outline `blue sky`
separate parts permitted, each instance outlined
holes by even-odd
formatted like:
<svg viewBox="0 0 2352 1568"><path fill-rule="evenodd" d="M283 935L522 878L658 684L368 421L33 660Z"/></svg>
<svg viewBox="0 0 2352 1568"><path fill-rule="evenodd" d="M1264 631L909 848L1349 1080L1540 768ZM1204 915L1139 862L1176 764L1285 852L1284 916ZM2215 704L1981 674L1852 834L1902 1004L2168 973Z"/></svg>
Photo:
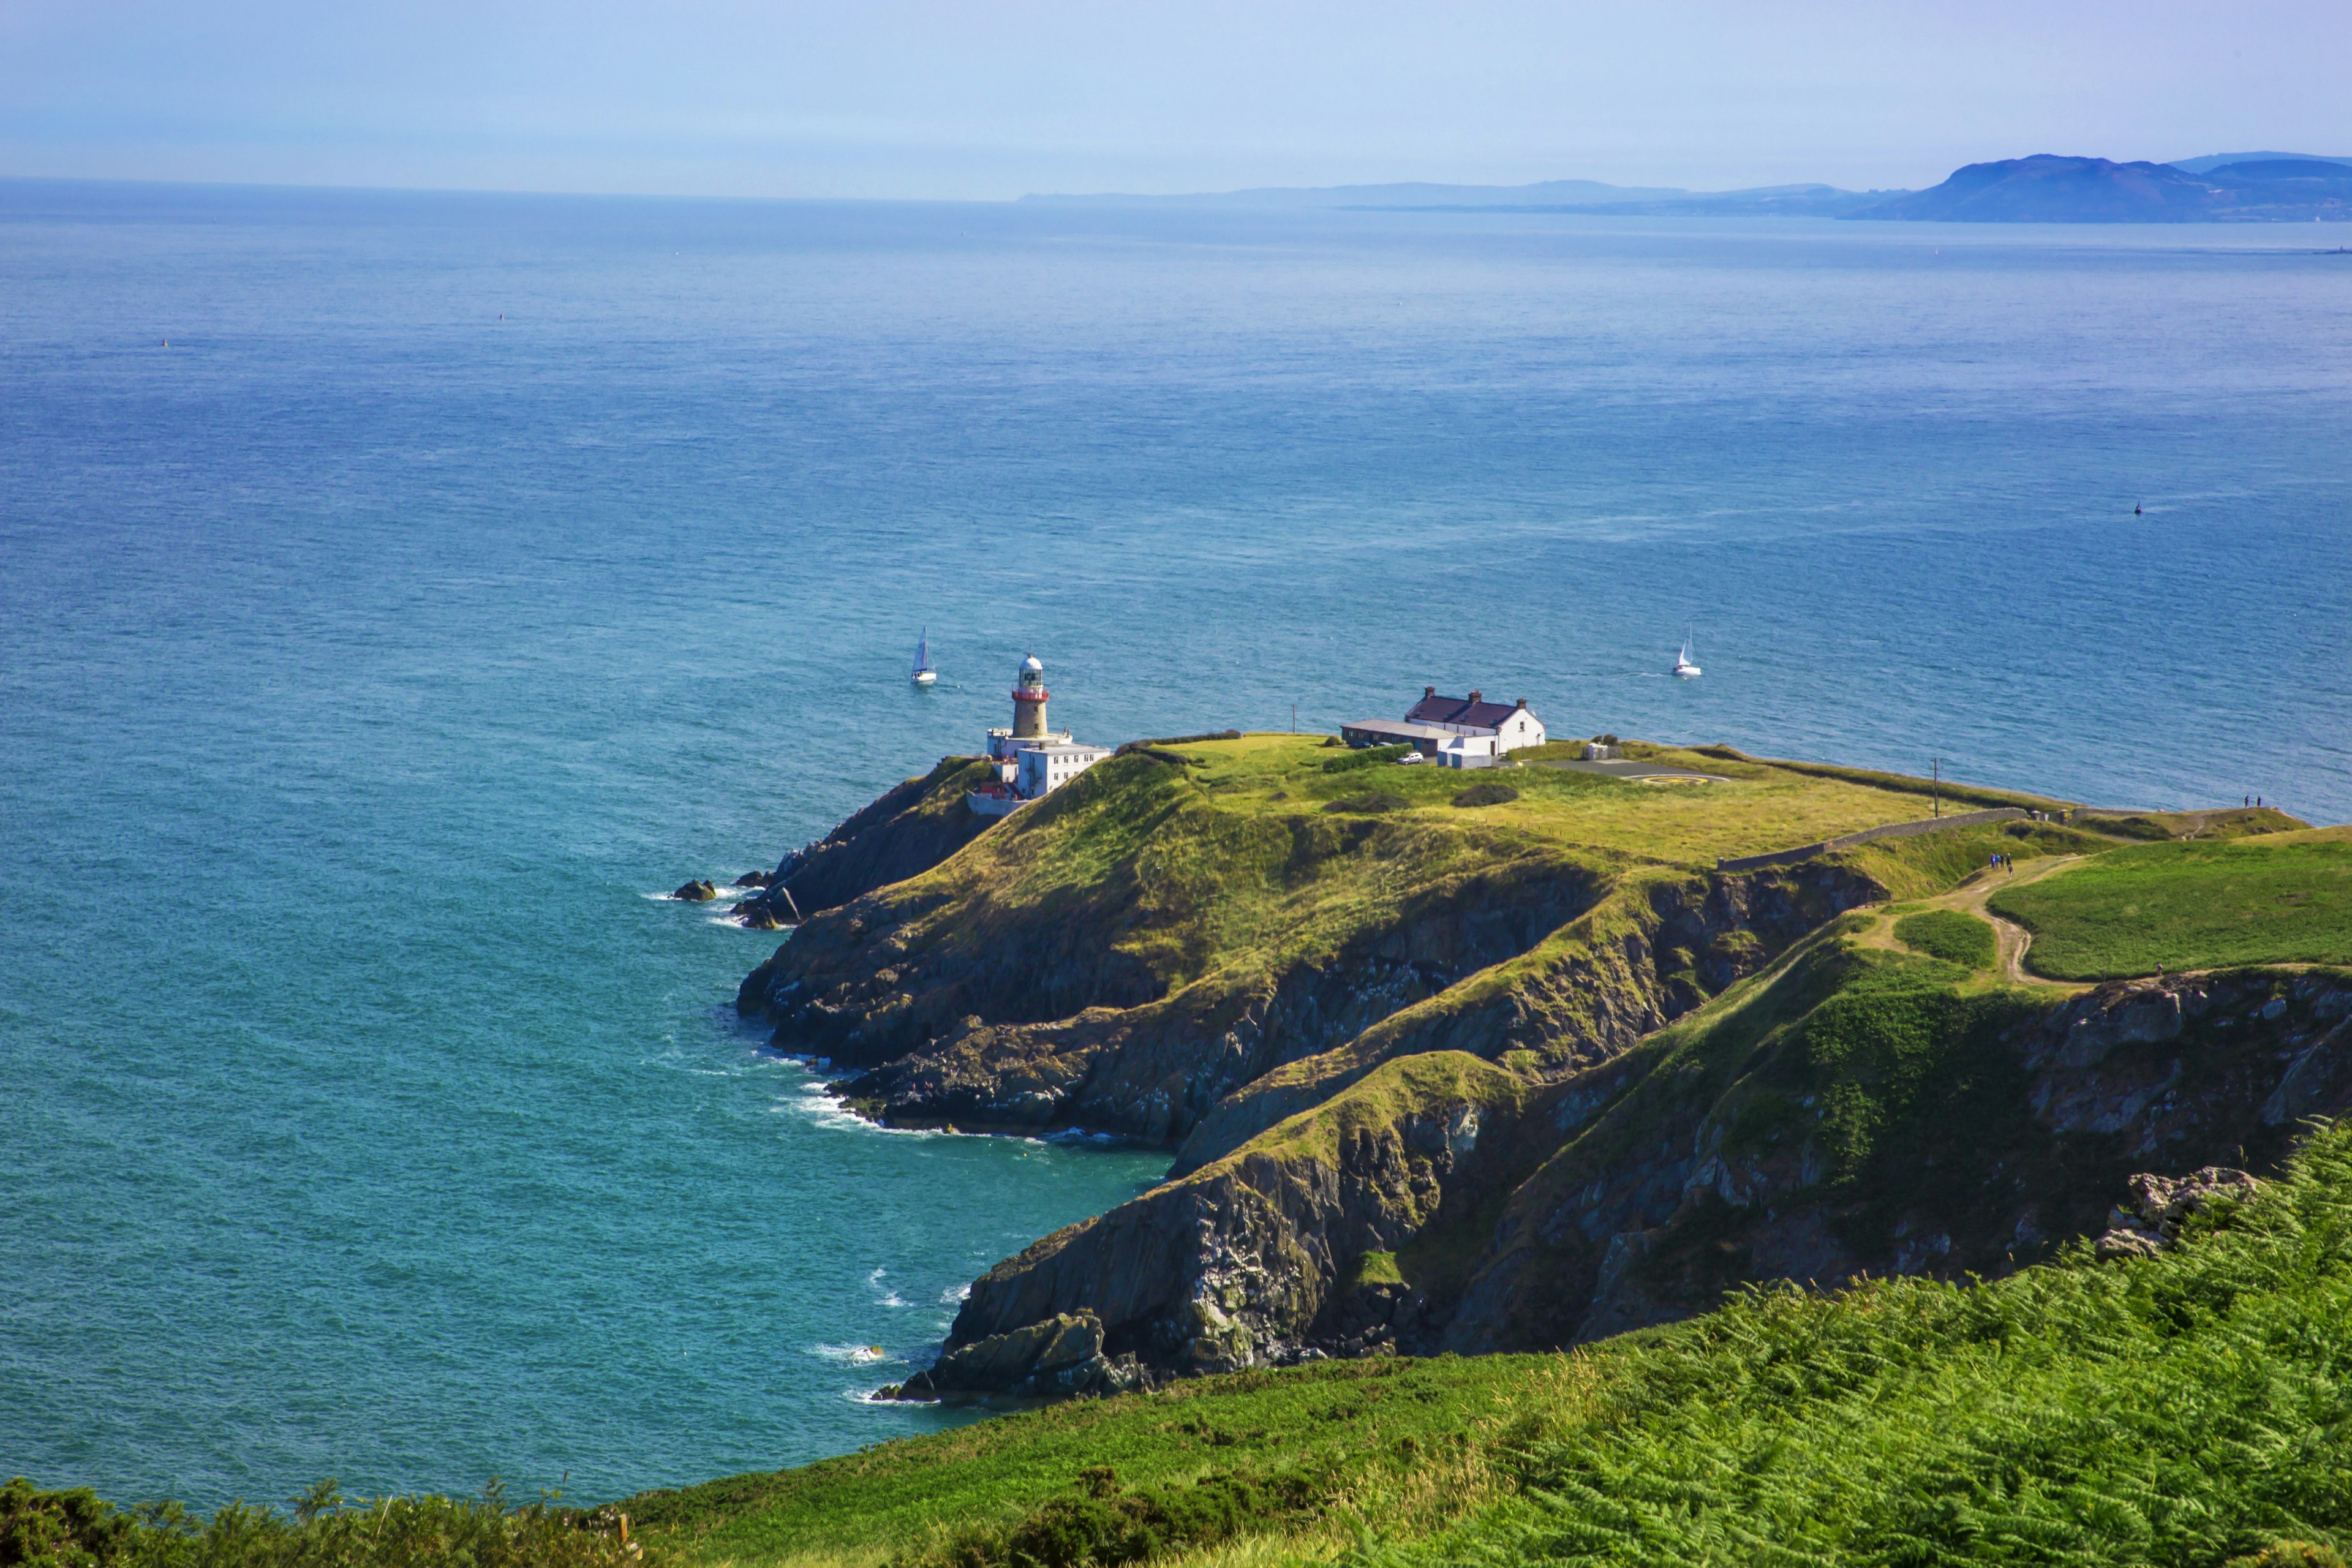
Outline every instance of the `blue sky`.
<svg viewBox="0 0 2352 1568"><path fill-rule="evenodd" d="M1159 3L951 5L925 0L624 5L603 0L444 0L352 6L304 0L0 0L0 174L413 186L765 195L1004 198L1028 191L1173 191L1412 179L1510 184L1562 176L1717 188L1817 179L1853 187L1929 184L1963 162L2048 151L2162 159L2257 147L2352 153L2352 4L2030 4L1475 5Z"/></svg>

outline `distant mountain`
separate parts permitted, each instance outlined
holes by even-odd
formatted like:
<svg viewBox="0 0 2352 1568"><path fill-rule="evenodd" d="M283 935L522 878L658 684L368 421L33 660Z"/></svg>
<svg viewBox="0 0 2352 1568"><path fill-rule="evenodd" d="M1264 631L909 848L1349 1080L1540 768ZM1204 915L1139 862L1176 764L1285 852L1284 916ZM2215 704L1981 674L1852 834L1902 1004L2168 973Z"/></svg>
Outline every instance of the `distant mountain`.
<svg viewBox="0 0 2352 1568"><path fill-rule="evenodd" d="M2189 159L2173 160L2172 166L2192 174L2204 174L2226 165L2259 162L2275 162L2279 161L2342 163L2352 166L2352 155L2337 156L2277 152L2252 152L2206 155Z"/></svg>
<svg viewBox="0 0 2352 1568"><path fill-rule="evenodd" d="M2168 222L2352 220L2352 165L2291 155L2227 160L2199 173L2171 164L2040 154L2033 157L1966 165L1937 187L1864 205L1843 216L1858 218L1971 222Z"/></svg>
<svg viewBox="0 0 2352 1568"><path fill-rule="evenodd" d="M1288 208L1513 209L1602 205L1685 197L1692 194L1679 188L1623 187L1595 181L1569 179L1516 186L1496 186L1410 183L1305 188L1274 187L1227 192L1160 195L1116 194L1076 195L1038 194L1020 197L1024 203L1070 205Z"/></svg>
<svg viewBox="0 0 2352 1568"><path fill-rule="evenodd" d="M1511 186L1402 183L1319 187L1277 187L1179 195L1030 195L1020 199L1027 204L1202 209L1495 212L1638 216L1800 216L1975 222L2150 222L2352 220L2352 161L2284 153L2220 153L2170 163L2044 155L1967 165L1930 190L1853 192L1817 183L1709 193L1666 187L1629 187L1571 178Z"/></svg>

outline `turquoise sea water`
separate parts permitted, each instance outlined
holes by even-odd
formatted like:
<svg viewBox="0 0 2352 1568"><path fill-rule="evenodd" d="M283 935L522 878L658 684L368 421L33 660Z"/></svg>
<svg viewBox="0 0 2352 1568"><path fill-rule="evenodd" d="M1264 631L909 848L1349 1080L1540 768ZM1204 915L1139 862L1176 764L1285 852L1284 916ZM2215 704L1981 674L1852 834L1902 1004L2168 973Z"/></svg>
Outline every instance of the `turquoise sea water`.
<svg viewBox="0 0 2352 1568"><path fill-rule="evenodd" d="M328 1474L352 1489L556 1485L590 1498L837 1452L948 1418L856 1397L925 1358L966 1279L1043 1232L1131 1194L1163 1166L1151 1153L880 1132L844 1120L730 1015L734 982L774 943L647 894L761 866L994 721L1021 655L1046 659L1057 720L1092 740L1397 712L1424 683L1528 699L1557 730L1710 741L2155 805L2263 796L2319 821L2352 816L2352 263L2289 228L1991 229L1412 216L1144 216L1008 207L704 204L0 184L0 1469L135 1498L278 1500ZM917 694L903 669L926 625L945 679ZM1687 623L1707 675L1692 684L1662 674Z"/></svg>

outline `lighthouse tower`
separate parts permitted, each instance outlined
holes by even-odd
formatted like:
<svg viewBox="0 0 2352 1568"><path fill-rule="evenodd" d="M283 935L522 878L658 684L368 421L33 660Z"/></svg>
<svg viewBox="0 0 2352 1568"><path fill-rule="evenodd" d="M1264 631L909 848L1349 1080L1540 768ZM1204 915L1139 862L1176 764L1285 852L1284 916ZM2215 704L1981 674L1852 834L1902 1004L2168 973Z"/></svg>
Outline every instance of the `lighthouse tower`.
<svg viewBox="0 0 2352 1568"><path fill-rule="evenodd" d="M1013 740L1045 740L1049 734L1046 721L1046 709L1049 694L1045 683L1042 662L1033 655L1024 658L1017 683L1011 694L1013 704L1013 721L1012 734Z"/></svg>
<svg viewBox="0 0 2352 1568"><path fill-rule="evenodd" d="M1014 721L1012 730L990 729L985 754L994 766L996 779L968 793L967 803L971 812L985 816L1000 816L1053 792L1114 752L1108 748L1077 744L1069 733L1049 731L1046 710L1048 696L1041 661L1033 655L1023 660L1012 695Z"/></svg>

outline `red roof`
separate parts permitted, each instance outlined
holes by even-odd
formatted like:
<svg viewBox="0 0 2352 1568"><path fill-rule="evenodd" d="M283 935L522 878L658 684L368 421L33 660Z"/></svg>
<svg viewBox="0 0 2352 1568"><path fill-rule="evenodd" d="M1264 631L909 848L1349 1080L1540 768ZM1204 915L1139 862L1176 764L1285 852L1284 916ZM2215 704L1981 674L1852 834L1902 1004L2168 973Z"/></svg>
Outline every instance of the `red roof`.
<svg viewBox="0 0 2352 1568"><path fill-rule="evenodd" d="M1497 729L1518 710L1516 705L1483 701L1482 694L1475 692L1467 699L1429 694L1403 717L1407 722L1461 725L1478 728Z"/></svg>

